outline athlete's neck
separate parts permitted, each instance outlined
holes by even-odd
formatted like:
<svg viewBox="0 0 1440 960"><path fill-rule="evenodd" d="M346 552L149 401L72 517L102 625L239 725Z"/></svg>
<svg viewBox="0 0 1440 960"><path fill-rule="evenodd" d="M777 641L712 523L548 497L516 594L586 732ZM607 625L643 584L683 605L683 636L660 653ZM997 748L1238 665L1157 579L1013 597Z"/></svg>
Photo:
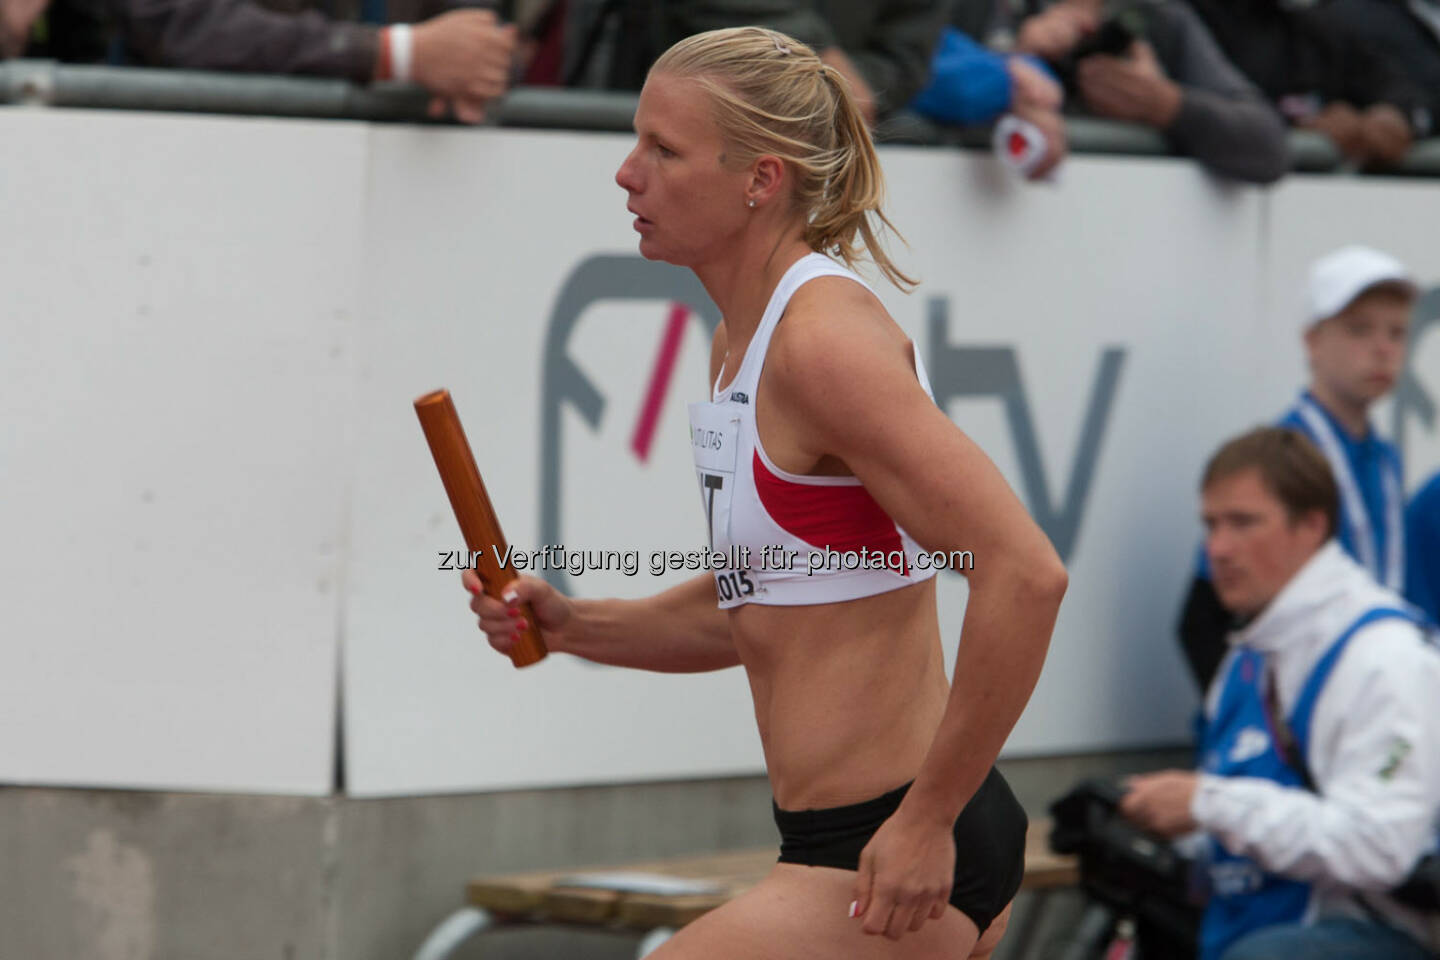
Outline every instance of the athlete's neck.
<svg viewBox="0 0 1440 960"><path fill-rule="evenodd" d="M1370 428L1368 417L1370 403L1355 400L1329 388L1319 380L1313 380L1309 387L1310 395L1339 422L1352 439L1359 440L1363 439L1368 435Z"/></svg>
<svg viewBox="0 0 1440 960"><path fill-rule="evenodd" d="M720 261L695 266L693 270L720 311L725 328L728 357L723 369L725 383L733 378L748 345L759 325L771 296L787 270L811 251L800 236L782 238L778 243L767 243L762 247L739 245L734 255Z"/></svg>

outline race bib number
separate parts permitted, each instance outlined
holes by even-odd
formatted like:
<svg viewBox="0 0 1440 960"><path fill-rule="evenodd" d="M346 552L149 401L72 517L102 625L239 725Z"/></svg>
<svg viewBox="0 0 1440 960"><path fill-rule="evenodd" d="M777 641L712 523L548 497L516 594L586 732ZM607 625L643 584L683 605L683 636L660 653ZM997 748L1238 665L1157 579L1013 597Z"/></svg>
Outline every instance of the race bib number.
<svg viewBox="0 0 1440 960"><path fill-rule="evenodd" d="M719 405L705 402L689 404L691 446L705 515L709 546L712 551L727 551L730 547L730 517L738 456L739 416ZM756 583L749 571L727 568L714 570L719 606L725 608L744 603L756 594Z"/></svg>
<svg viewBox="0 0 1440 960"><path fill-rule="evenodd" d="M712 403L698 402L690 404L690 440L707 526L710 549L723 549L728 546L730 507L733 494L739 430L739 417Z"/></svg>

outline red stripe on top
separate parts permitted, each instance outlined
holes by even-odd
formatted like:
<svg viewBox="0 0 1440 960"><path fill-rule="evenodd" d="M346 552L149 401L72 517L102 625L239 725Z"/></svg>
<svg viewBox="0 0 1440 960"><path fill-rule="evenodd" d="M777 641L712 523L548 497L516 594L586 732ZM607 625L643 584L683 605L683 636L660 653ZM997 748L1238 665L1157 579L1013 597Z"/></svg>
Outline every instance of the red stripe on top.
<svg viewBox="0 0 1440 960"><path fill-rule="evenodd" d="M801 484L776 476L766 467L757 449L754 454L752 469L758 498L772 518L787 532L815 547L840 552L866 550L888 554L892 551L902 551L901 576L908 576L908 557L904 557L902 540L897 526L862 485Z"/></svg>

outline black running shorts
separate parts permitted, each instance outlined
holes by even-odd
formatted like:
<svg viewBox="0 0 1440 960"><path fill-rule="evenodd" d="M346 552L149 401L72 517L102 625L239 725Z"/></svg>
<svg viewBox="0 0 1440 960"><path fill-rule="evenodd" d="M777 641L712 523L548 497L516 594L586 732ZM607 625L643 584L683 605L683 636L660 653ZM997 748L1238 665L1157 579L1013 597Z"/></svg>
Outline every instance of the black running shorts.
<svg viewBox="0 0 1440 960"><path fill-rule="evenodd" d="M1017 893L1023 878L1027 816L1003 778L994 767L956 821L953 832L956 848L955 878L949 902L976 923L982 934ZM779 862L857 870L860 853L883 822L897 810L910 785L906 784L880 797L841 807L787 812L774 805L774 816L782 838Z"/></svg>

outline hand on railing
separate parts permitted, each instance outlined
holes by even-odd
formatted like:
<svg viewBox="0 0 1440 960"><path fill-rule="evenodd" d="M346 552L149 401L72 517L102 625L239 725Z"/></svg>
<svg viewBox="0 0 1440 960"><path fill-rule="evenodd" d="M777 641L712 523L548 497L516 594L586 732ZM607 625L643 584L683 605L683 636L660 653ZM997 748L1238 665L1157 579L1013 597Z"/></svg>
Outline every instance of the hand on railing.
<svg viewBox="0 0 1440 960"><path fill-rule="evenodd" d="M1051 76L1023 57L1013 56L1007 59L1007 69L1012 85L1012 103L1013 107L1057 111L1064 105L1064 88Z"/></svg>
<svg viewBox="0 0 1440 960"><path fill-rule="evenodd" d="M1094 12L1081 4L1060 2L1053 4L1040 13L1026 18L1020 26L1014 52L1033 55L1049 61L1058 61L1070 54L1083 38L1093 33L1099 24Z"/></svg>
<svg viewBox="0 0 1440 960"><path fill-rule="evenodd" d="M1392 166L1402 161L1412 144L1410 128L1400 110L1390 104L1375 104L1361 112L1346 102L1337 101L1328 104L1313 117L1299 122L1298 126L1316 130L1329 138L1346 158L1360 165Z"/></svg>
<svg viewBox="0 0 1440 960"><path fill-rule="evenodd" d="M18 57L25 51L33 23L45 9L50 0L0 0L0 59Z"/></svg>
<svg viewBox="0 0 1440 960"><path fill-rule="evenodd" d="M483 122L487 103L506 92L517 45L517 33L513 24L500 24L491 10L459 9L441 14L414 27L412 78L436 96L431 105L431 115L442 113L447 102L453 108L456 118L465 123Z"/></svg>
<svg viewBox="0 0 1440 960"><path fill-rule="evenodd" d="M1361 128L1370 161L1381 166L1394 166L1403 161L1413 142L1409 124L1400 109L1392 105L1381 103L1367 108L1361 115Z"/></svg>
<svg viewBox="0 0 1440 960"><path fill-rule="evenodd" d="M1126 56L1092 55L1081 60L1076 69L1081 98L1089 109L1099 116L1164 129L1173 121L1181 106L1182 94L1178 85L1167 77L1152 48L1146 41L1134 41Z"/></svg>
<svg viewBox="0 0 1440 960"><path fill-rule="evenodd" d="M1058 110L1016 103L1011 112L1014 116L1032 125L1043 145L1043 153L1033 160L1026 162L1019 168L1029 180L1041 180L1047 178L1068 154L1065 120ZM1009 153L1009 144L1001 144L1000 148Z"/></svg>

